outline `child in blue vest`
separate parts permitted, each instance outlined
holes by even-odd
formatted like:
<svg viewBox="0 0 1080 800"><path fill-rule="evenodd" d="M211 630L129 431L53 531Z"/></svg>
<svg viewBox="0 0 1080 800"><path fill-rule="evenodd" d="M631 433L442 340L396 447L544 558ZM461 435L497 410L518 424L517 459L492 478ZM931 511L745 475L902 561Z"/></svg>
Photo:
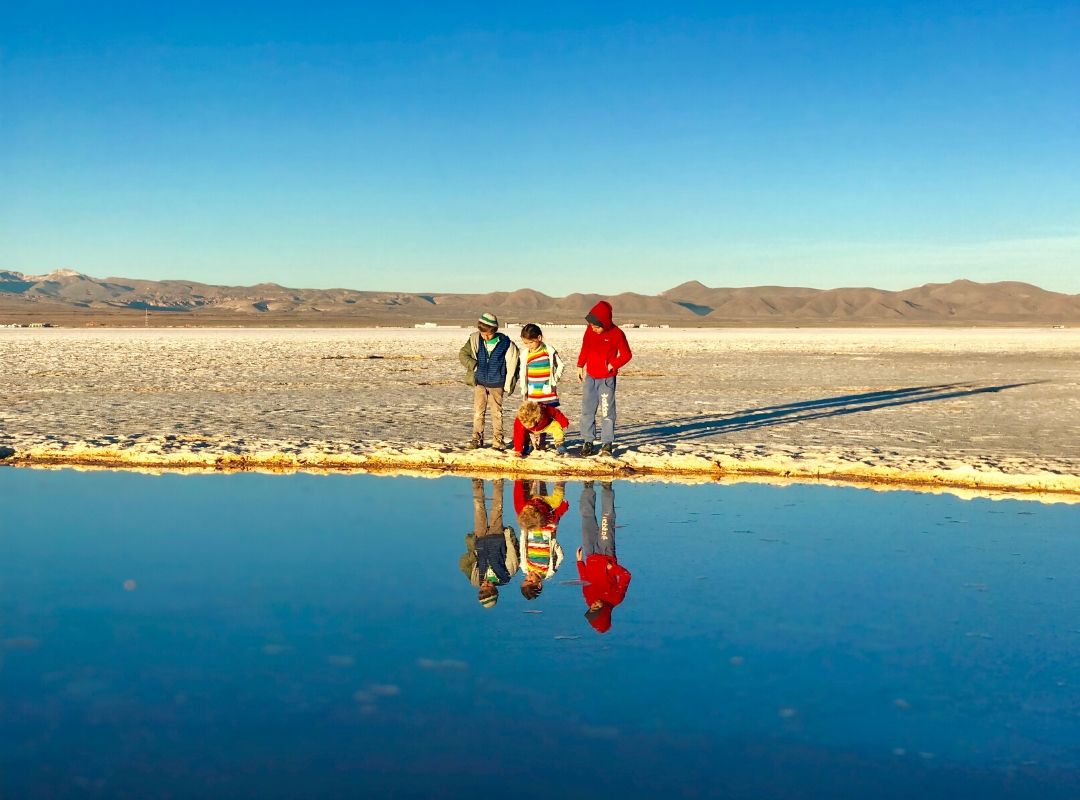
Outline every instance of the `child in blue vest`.
<svg viewBox="0 0 1080 800"><path fill-rule="evenodd" d="M513 392L518 380L519 350L509 337L498 331L499 324L496 315L485 312L478 319L477 325L478 331L472 334L459 352L459 358L466 370L465 382L474 387L473 426L469 447L475 449L483 446L486 412L490 407L492 416L492 447L498 451L507 448L503 438L503 396Z"/></svg>

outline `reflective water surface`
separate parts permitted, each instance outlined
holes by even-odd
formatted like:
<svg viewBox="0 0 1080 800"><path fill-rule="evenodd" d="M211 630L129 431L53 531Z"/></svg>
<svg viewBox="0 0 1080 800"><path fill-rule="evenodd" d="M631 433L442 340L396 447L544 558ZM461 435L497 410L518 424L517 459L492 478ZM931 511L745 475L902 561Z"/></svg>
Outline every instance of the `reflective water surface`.
<svg viewBox="0 0 1080 800"><path fill-rule="evenodd" d="M1080 508L823 487L549 483L342 476L178 475L21 471L0 470L0 797L347 797L592 796L600 792L626 797L1080 797Z"/></svg>

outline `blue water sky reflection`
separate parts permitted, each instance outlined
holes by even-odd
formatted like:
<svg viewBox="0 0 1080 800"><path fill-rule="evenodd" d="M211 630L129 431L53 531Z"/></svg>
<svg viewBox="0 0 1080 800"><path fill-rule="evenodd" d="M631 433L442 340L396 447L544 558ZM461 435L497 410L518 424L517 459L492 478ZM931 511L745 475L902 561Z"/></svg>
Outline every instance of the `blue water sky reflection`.
<svg viewBox="0 0 1080 800"><path fill-rule="evenodd" d="M459 564L473 520L473 482L464 478L420 479L361 476L167 475L0 470L0 796L355 797L376 789L400 797L465 797L497 785L513 797L592 795L703 797L1075 797L1080 791L1080 639L1080 508L811 486L615 484L617 561L633 578L602 636L590 625L574 559L582 538L582 483L567 483L558 534L566 559L535 601L522 597L518 572L487 610ZM504 482L504 522L516 529L513 480Z"/></svg>

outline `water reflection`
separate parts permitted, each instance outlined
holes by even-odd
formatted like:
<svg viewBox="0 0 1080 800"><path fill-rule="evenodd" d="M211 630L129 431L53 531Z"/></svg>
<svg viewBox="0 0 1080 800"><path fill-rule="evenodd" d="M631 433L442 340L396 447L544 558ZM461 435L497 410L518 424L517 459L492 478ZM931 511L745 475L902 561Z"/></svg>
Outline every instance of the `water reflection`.
<svg viewBox="0 0 1080 800"><path fill-rule="evenodd" d="M519 566L518 545L513 528L503 525L504 479L491 480L492 494L489 512L485 491L485 482L479 479L472 479L473 531L465 536L466 551L459 560L459 567L473 586L478 589L478 600L484 608L494 608L499 598L498 587L509 583Z"/></svg>
<svg viewBox="0 0 1080 800"><path fill-rule="evenodd" d="M509 583L520 567L522 575L521 593L528 600L535 600L562 564L565 552L558 539L558 524L569 508L564 482L556 482L550 494L546 482L538 480L518 480L514 482L514 502L521 531L520 538L503 520L504 480L472 479L473 530L465 536L465 553L459 557L459 568L477 590L480 606L494 608L499 598L499 588ZM580 505L582 544L576 550L577 570L586 607L585 618L598 633L606 633L612 628L612 610L624 601L632 573L619 563L616 548L616 517L614 488L612 482L601 482L601 506L597 517L595 481L585 481L581 492Z"/></svg>
<svg viewBox="0 0 1080 800"><path fill-rule="evenodd" d="M557 537L557 529L559 522L570 506L565 499L565 482L556 482L552 493L548 495L545 482L533 480L516 480L514 491L515 508L521 528L520 543L520 558L523 577L521 593L528 600L535 600L542 592L544 582L552 578L561 565L564 554Z"/></svg>
<svg viewBox="0 0 1080 800"><path fill-rule="evenodd" d="M610 630L612 623L612 610L624 600L631 579L631 573L618 563L615 538L616 520L613 484L609 482L601 482L601 514L599 524L596 515L596 496L593 481L586 481L583 486L581 499L582 546L577 549L577 562L578 572L583 582L582 590L587 609L584 616L596 631L601 634Z"/></svg>
<svg viewBox="0 0 1080 800"><path fill-rule="evenodd" d="M523 751L558 765L514 784L515 797L688 797L1073 799L1080 796L1080 571L1080 508L819 487L717 486L400 479L365 476L161 476L0 469L0 497L12 498L0 516L0 797L476 797L478 777L521 773ZM539 602L506 590L532 577L547 590ZM575 563L577 570L559 569L562 548Z"/></svg>

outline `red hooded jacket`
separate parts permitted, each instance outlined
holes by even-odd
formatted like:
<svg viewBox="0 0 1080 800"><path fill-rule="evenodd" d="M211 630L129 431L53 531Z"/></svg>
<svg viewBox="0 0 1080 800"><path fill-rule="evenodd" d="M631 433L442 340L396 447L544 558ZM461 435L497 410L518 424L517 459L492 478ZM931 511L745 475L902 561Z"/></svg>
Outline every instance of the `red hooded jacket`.
<svg viewBox="0 0 1080 800"><path fill-rule="evenodd" d="M611 628L611 611L624 600L631 578L631 573L623 567L613 557L592 553L583 561L577 561L579 576L585 583L581 586L586 604L591 605L598 600L604 603L602 609L588 621L598 632L603 633Z"/></svg>
<svg viewBox="0 0 1080 800"><path fill-rule="evenodd" d="M603 328L603 333L595 333L591 327L586 328L577 363L578 367L585 367L587 374L596 379L604 379L617 375L619 369L632 359L632 354L623 331L612 322L612 306L606 301L600 301L590 311L588 316L597 319Z"/></svg>

